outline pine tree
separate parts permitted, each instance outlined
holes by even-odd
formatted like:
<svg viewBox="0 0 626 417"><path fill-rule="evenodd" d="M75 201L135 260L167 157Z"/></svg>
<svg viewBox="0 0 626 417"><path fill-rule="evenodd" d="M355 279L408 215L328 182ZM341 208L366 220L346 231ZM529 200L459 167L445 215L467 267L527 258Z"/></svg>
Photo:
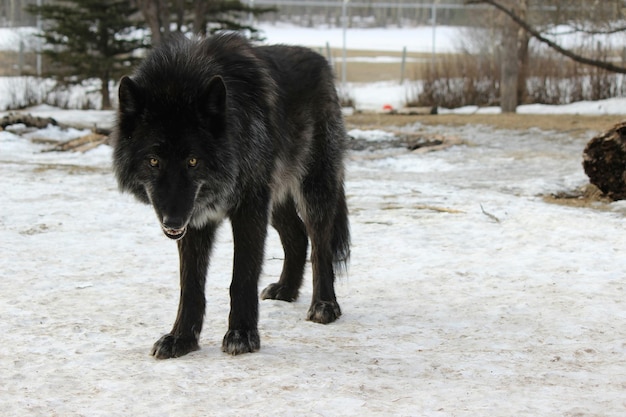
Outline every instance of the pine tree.
<svg viewBox="0 0 626 417"><path fill-rule="evenodd" d="M245 31L249 33L252 38L258 38L258 30L251 25L250 17L255 17L261 14L276 11L275 7L261 7L249 5L240 0L134 0L141 12L150 30L153 44L157 44L172 31L183 32L189 32L200 35L212 34L221 30Z"/></svg>
<svg viewBox="0 0 626 417"><path fill-rule="evenodd" d="M27 7L27 11L33 14L40 14L48 27L42 35L47 45L44 54L51 59L47 74L67 83L80 83L86 79L97 78L101 81L102 109L110 108L109 82L120 78L139 59L132 53L140 48L146 47L143 37L134 35L136 28L129 18L135 11L127 0L65 0L67 1L39 6L32 5Z"/></svg>
<svg viewBox="0 0 626 417"><path fill-rule="evenodd" d="M252 24L250 17L256 17L262 14L270 12L275 12L277 9L273 7L262 7L249 5L240 0L227 0L211 1L195 0L195 18L192 25L196 34L202 34L213 33L224 30L242 31L248 32L253 39L259 39L259 32Z"/></svg>

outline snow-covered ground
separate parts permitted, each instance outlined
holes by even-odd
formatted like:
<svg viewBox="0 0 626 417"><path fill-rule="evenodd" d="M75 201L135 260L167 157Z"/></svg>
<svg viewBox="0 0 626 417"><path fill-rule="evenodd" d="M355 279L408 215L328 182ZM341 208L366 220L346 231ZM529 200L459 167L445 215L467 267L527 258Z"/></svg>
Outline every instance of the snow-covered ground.
<svg viewBox="0 0 626 417"><path fill-rule="evenodd" d="M581 166L581 153L587 139L533 129L525 132L495 130L485 126L431 127L416 124L402 129L458 136L467 144L425 154L397 150L349 153L347 185L353 237L352 259L348 275L338 279L337 292L344 314L335 324L324 326L304 321L311 293L310 270L297 303L261 301L260 330L263 348L257 353L230 358L219 350L227 322L232 245L228 226L224 224L211 266L206 291L208 306L200 351L175 360L157 361L148 355L152 343L171 327L179 301L176 244L164 237L150 208L118 193L110 167L111 149L104 145L84 154L43 152L35 138L66 139L84 132L48 128L22 136L0 131L0 233L0 333L4 335L0 352L0 416L446 416L622 416L626 414L626 256L626 205L614 202L607 211L546 204L537 194L569 190L586 182ZM112 113L64 112L40 106L36 113L102 127L111 123ZM261 287L275 280L280 271L282 254L276 233L270 233ZM352 132L365 137L382 133Z"/></svg>
<svg viewBox="0 0 626 417"><path fill-rule="evenodd" d="M401 52L404 47L411 52L433 52L433 39L435 42L434 51L438 53L452 53L458 45L460 32L463 28L447 26L438 26L434 28L430 26L420 26L411 28L351 28L346 31L346 48L353 50L368 50ZM280 23L274 24L264 23L257 25L268 43L279 43L301 45L313 48L325 48L327 44L332 48L343 48L343 28L304 28L278 22Z"/></svg>
<svg viewBox="0 0 626 417"><path fill-rule="evenodd" d="M494 35L489 31L485 30L485 34L479 35L480 29L467 27L436 25L425 25L416 27L360 28L348 28L346 32L346 48L352 50L401 51L405 48L410 52L435 53L450 53L457 52L462 48L472 48L472 43L479 41L481 37L489 39ZM306 28L298 27L288 23L278 22L276 23L261 23L257 25L267 42L304 45L313 48L323 48L327 45L333 48L341 48L343 44L343 29L339 27L328 27ZM619 31L607 34L593 34L593 29L585 32L569 26L559 25L545 35L565 48L573 48L582 46L593 47L599 43L606 47L620 49L626 40L626 33ZM539 42L532 40L533 46L538 46ZM473 40L474 35L477 39Z"/></svg>
<svg viewBox="0 0 626 417"><path fill-rule="evenodd" d="M37 39L36 34L38 30L34 27L16 27L16 28L0 27L0 50L5 51L19 52L21 49L26 51L35 50L37 45Z"/></svg>

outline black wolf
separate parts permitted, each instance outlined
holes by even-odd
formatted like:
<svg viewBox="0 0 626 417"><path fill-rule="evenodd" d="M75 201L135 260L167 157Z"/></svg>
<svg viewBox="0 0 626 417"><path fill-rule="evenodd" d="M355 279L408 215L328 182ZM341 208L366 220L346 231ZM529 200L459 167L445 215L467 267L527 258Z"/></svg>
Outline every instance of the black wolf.
<svg viewBox="0 0 626 417"><path fill-rule="evenodd" d="M323 56L304 48L287 46L253 46L242 36L227 34L200 40L188 40L181 36L170 39L151 52L132 76L122 78L119 89L119 108L114 136L114 170L121 189L152 205L165 235L177 241L180 259L180 302L176 320L171 331L155 343L151 353L158 358L179 357L197 349L205 310L205 279L216 228L226 218L230 219L234 243L233 275L230 289L231 305L228 330L223 339L222 350L233 355L259 350L260 346L258 330L258 280L262 267L267 226L270 222L278 231L286 255L280 279L263 290L261 298L292 301L297 298L302 281L310 238L313 279L313 296L307 319L320 323L331 323L342 314L334 292L335 272L346 264L349 253L348 213L344 190L344 162L346 135L331 69Z"/></svg>

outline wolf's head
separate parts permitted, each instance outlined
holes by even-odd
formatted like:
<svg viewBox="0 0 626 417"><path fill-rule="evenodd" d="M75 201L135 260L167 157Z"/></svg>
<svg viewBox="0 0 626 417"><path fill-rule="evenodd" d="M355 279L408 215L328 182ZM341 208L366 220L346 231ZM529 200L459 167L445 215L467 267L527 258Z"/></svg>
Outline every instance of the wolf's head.
<svg viewBox="0 0 626 417"><path fill-rule="evenodd" d="M237 173L232 147L229 143L227 132L226 111L227 92L223 79L219 76L213 76L203 85L198 83L191 91L190 84L193 80L184 80L185 74L181 73L174 79L165 77L160 80L148 77L122 78L119 88L119 107L117 125L115 133L114 168L120 188L135 195L138 199L153 206L164 232L169 238L178 239L183 237L189 225L200 227L209 221L224 217Z"/></svg>

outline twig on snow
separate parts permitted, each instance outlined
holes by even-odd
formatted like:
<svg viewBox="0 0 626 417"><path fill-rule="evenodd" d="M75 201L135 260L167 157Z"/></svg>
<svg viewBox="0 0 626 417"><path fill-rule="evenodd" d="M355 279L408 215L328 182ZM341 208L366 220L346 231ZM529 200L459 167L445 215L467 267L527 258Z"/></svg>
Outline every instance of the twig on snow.
<svg viewBox="0 0 626 417"><path fill-rule="evenodd" d="M500 223L500 219L494 215L488 212L484 209L482 204L480 204L481 210L483 214L484 214L493 220L497 223Z"/></svg>

